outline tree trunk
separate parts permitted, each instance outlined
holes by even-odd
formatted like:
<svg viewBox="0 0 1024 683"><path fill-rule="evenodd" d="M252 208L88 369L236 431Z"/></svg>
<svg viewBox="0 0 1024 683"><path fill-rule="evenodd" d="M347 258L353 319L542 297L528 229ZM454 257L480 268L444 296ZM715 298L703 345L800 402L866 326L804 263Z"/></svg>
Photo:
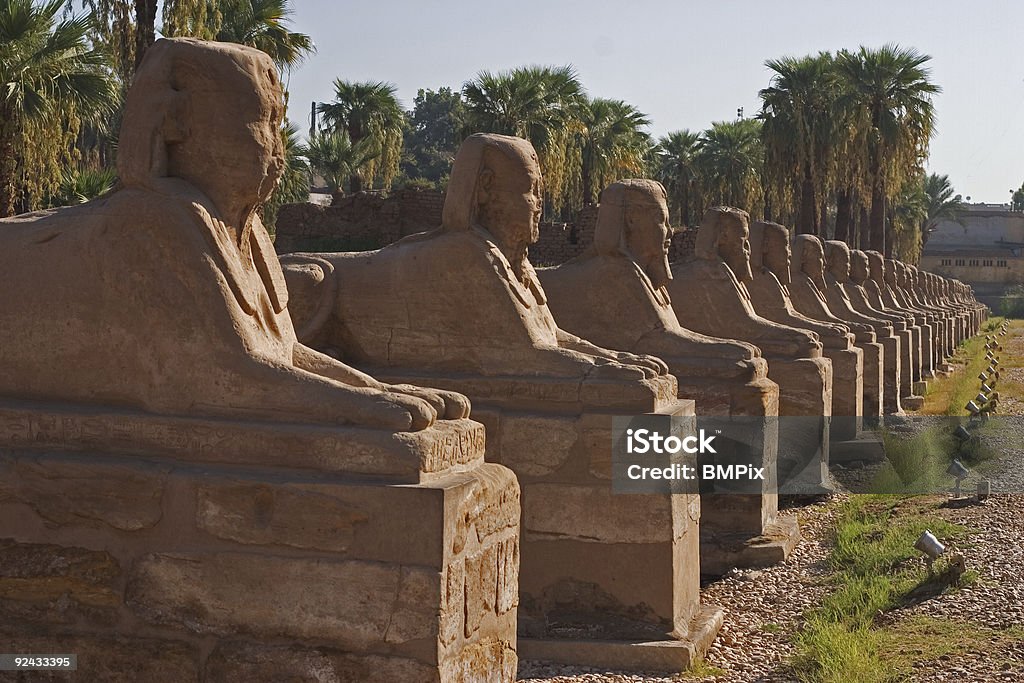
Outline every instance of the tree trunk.
<svg viewBox="0 0 1024 683"><path fill-rule="evenodd" d="M0 218L15 215L15 203L17 195L17 175L18 165L15 148L16 131L12 116L6 111L0 109Z"/></svg>
<svg viewBox="0 0 1024 683"><path fill-rule="evenodd" d="M680 216L681 226L690 227L690 201L689 182L683 184L680 201L681 207Z"/></svg>
<svg viewBox="0 0 1024 683"><path fill-rule="evenodd" d="M837 209L834 239L850 244L852 243L851 225L852 219L852 192L848 189L842 189L837 194Z"/></svg>
<svg viewBox="0 0 1024 683"><path fill-rule="evenodd" d="M588 155L585 150L582 156L581 179L583 206L592 206L594 203L592 189L592 177L591 164Z"/></svg>
<svg viewBox="0 0 1024 683"><path fill-rule="evenodd" d="M869 213L867 207L861 204L859 215L859 245L861 250L871 250L869 223Z"/></svg>
<svg viewBox="0 0 1024 683"><path fill-rule="evenodd" d="M823 196L819 206L819 216L817 225L818 235L824 240L828 234L828 208L829 202L827 198Z"/></svg>
<svg viewBox="0 0 1024 683"><path fill-rule="evenodd" d="M809 169L805 169L804 177L801 186L801 199L800 208L797 221L797 234L818 235L817 222L817 215L815 203L813 179L810 174Z"/></svg>
<svg viewBox="0 0 1024 683"><path fill-rule="evenodd" d="M886 223L885 219L886 213L886 199L882 181L876 177L872 193L872 197L869 224L870 246L872 250L882 253L886 253L887 242L885 229Z"/></svg>
<svg viewBox="0 0 1024 683"><path fill-rule="evenodd" d="M135 65L136 71L143 60L146 51L155 41L155 24L157 9L157 0L135 0L136 26L136 40Z"/></svg>

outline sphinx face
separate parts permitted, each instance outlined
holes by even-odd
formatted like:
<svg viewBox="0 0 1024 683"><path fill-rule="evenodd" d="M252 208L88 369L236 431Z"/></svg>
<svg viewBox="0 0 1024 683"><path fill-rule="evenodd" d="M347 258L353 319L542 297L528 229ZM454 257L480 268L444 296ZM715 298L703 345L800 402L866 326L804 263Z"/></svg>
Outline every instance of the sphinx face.
<svg viewBox="0 0 1024 683"><path fill-rule="evenodd" d="M188 132L184 139L168 145L168 168L170 175L184 178L218 198L231 195L231 204L257 206L270 197L284 169L284 144L279 130L284 110L283 94L273 63L267 58L235 63L236 69L229 77L212 79L193 79L185 93L189 99L189 118L194 121L203 121L203 125L186 125Z"/></svg>
<svg viewBox="0 0 1024 683"><path fill-rule="evenodd" d="M764 243L764 264L778 279L782 285L789 285L791 281L790 260L792 255L787 233L766 228Z"/></svg>
<svg viewBox="0 0 1024 683"><path fill-rule="evenodd" d="M861 284L867 280L869 275L869 267L867 255L856 251L851 252L850 273L851 279L857 284Z"/></svg>
<svg viewBox="0 0 1024 683"><path fill-rule="evenodd" d="M484 155L485 165L478 180L478 193L477 222L497 239L500 247L508 254L522 250L539 239L539 227L543 203L542 197L543 183L539 164L535 158L511 158L497 150L487 149Z"/></svg>
<svg viewBox="0 0 1024 683"><path fill-rule="evenodd" d="M887 284L891 286L899 286L899 278L897 277L897 273L895 263L892 259L885 259L884 264L884 279Z"/></svg>
<svg viewBox="0 0 1024 683"><path fill-rule="evenodd" d="M866 255L868 259L870 278L879 284L885 283L884 264L884 258L877 254L873 253L867 253Z"/></svg>
<svg viewBox="0 0 1024 683"><path fill-rule="evenodd" d="M667 205L662 197L644 197L644 201L630 201L626 209L625 217L628 228L627 246L637 263L644 271L655 288L665 287L672 278L668 258L668 254L671 243L671 232Z"/></svg>
<svg viewBox="0 0 1024 683"><path fill-rule="evenodd" d="M814 240L806 240L804 243L801 264L802 271L813 279L819 279L824 275L825 267L824 253L821 244Z"/></svg>
<svg viewBox="0 0 1024 683"><path fill-rule="evenodd" d="M850 266L849 253L843 249L839 248L834 248L829 251L828 258L828 266L830 274L840 283L844 283L848 281L850 276Z"/></svg>
<svg viewBox="0 0 1024 683"><path fill-rule="evenodd" d="M748 282L752 280L752 274L750 266L750 256L749 229L746 221L732 215L728 220L724 221L718 241L718 253L740 282Z"/></svg>

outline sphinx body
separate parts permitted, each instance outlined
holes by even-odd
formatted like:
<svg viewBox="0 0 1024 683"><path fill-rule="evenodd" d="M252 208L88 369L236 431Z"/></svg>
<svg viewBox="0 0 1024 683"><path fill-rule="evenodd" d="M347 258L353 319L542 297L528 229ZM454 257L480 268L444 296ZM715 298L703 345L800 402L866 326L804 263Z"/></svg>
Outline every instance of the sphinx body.
<svg viewBox="0 0 1024 683"><path fill-rule="evenodd" d="M933 328L932 351L932 366L937 370L946 366L946 362L952 352L952 325L946 311L940 308L931 306L920 298L915 291L910 271L902 262L892 259L886 259L886 276L891 271L891 281L897 294L909 306L926 312L934 324Z"/></svg>
<svg viewBox="0 0 1024 683"><path fill-rule="evenodd" d="M559 327L549 307L544 289L526 254L538 237L543 182L536 154L528 141L507 136L477 134L465 139L454 162L440 228L413 235L377 251L362 253L298 254L283 258L292 299L303 299L304 319L294 321L310 344L392 381L422 382L467 394L473 402L474 416L488 427L487 458L509 466L519 477L523 492L524 535L520 579L520 651L523 655L574 662L573 647L544 645L564 636L548 631L551 623L579 623L584 633L607 621L609 610L622 616L626 638L660 629L668 647L680 640L713 637L721 611L702 608L699 601L699 499L696 493L648 495L638 507L635 497L612 495L609 478L613 415L693 416L693 402L679 400L676 380L657 358L599 347ZM594 598L596 594L615 599L613 607Z"/></svg>
<svg viewBox="0 0 1024 683"><path fill-rule="evenodd" d="M664 187L652 180L626 180L610 184L602 193L593 245L582 255L559 266L539 270L549 304L560 326L604 347L657 356L665 361L679 382L679 396L695 400L698 418L709 416L743 417L743 427L751 427L745 455L736 454L736 462L751 462L772 474L763 482L760 495L702 493L701 542L701 573L717 575L735 566L761 565L786 558L798 532L777 522L777 496L774 476L777 441L778 386L767 378L767 364L756 347L740 341L711 337L682 328L675 314L665 285L671 280L667 257L670 232ZM775 537L779 542L765 543L764 537Z"/></svg>
<svg viewBox="0 0 1024 683"><path fill-rule="evenodd" d="M849 258L849 279L844 285L844 289L854 310L870 317L890 322L893 326L894 334L899 337L900 363L900 381L899 386L901 399L909 398L916 404L924 399L913 395L913 368L917 361L914 344L914 335L910 326L912 322L902 315L887 312L873 305L863 284L869 280L869 265L867 255L857 250L848 250ZM917 349L917 355L921 350Z"/></svg>
<svg viewBox="0 0 1024 683"><path fill-rule="evenodd" d="M861 314L852 305L845 286L849 281L849 248L844 242L829 240L824 243L826 268L823 279L824 285L823 293L832 312L842 319L872 326L877 336L877 340L884 348L884 355L880 366L883 378L884 389L882 405L884 413L897 414L902 412L900 404L900 380L901 352L899 338L895 337L892 322Z"/></svg>
<svg viewBox="0 0 1024 683"><path fill-rule="evenodd" d="M774 223L757 221L751 224L751 268L753 279L748 289L754 309L758 315L777 323L816 332L823 346L823 354L831 361L833 369L832 414L830 437L835 442L855 439L860 432L863 413L864 370L863 351L854 346L855 338L847 326L836 322L819 321L804 315L794 308L789 289L791 280L789 234L784 226Z"/></svg>
<svg viewBox="0 0 1024 683"><path fill-rule="evenodd" d="M923 318L912 311L901 309L892 297L884 280L884 257L876 252L855 250L850 253L859 255L858 260L862 258L861 264L866 263L866 275L860 283L871 307L877 310L894 315L902 316L909 331L912 361L910 374L912 383L921 382L924 378L925 359L930 351L930 340L924 339L930 328L923 327L927 324Z"/></svg>
<svg viewBox="0 0 1024 683"><path fill-rule="evenodd" d="M80 634L108 633L110 642L132 642L145 629L148 660L124 676L144 680L166 672L183 681L213 668L237 680L283 680L296 671L266 671L246 653L274 651L282 642L329 647L339 657L314 663L326 678L377 682L403 680L510 682L514 679L520 488L510 469L484 461L484 426L466 419L470 403L457 393L388 385L298 342L289 314L286 280L256 209L272 192L283 165L280 125L285 103L274 63L264 52L243 46L181 39L158 41L149 48L128 93L119 143L119 190L81 206L0 221L0 349L0 469L5 475L0 531L15 574L33 581L40 570L88 554L123 578L126 586L104 594L102 610L72 611ZM28 615L13 633L53 652L68 634ZM126 660L98 665L83 656L82 680L107 680ZM450 587L458 581L493 597L486 604ZM64 593L70 605L79 599L81 588Z"/></svg>
<svg viewBox="0 0 1024 683"><path fill-rule="evenodd" d="M921 379L933 378L936 367L935 360L939 326L937 313L914 307L898 285L894 260L887 259L879 252L867 251L872 278L879 286L880 294L887 307L897 308L913 315L916 323L922 327L921 346Z"/></svg>
<svg viewBox="0 0 1024 683"><path fill-rule="evenodd" d="M821 241L811 235L797 235L794 240L794 247L791 257L792 284L790 288L791 300L796 310L807 317L824 322L846 326L854 334L856 347L862 351L863 363L863 391L862 416L876 422L881 417L883 410L882 402L884 393L883 372L884 349L877 339L874 329L868 325L839 318L831 310L825 295L826 284L824 279L825 271L824 250Z"/></svg>
<svg viewBox="0 0 1024 683"><path fill-rule="evenodd" d="M750 281L748 215L737 209L720 207L707 210L699 229L694 259L674 265L668 289L672 304L681 325L698 332L711 335L727 332L733 337L758 346L769 363L769 375L780 387L780 416L801 417L802 428L780 429L779 458L780 489L784 490L788 482L818 486L827 486L829 421L832 411L832 364L822 353L822 345L814 332L775 323L758 315L754 309L745 283Z"/></svg>

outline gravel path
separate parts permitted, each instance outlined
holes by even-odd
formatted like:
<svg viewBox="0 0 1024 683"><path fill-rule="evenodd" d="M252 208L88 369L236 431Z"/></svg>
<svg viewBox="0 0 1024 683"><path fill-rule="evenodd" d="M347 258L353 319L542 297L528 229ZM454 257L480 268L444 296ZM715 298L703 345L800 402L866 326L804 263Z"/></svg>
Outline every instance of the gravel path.
<svg viewBox="0 0 1024 683"><path fill-rule="evenodd" d="M718 683L748 683L787 682L793 680L786 672L783 662L791 654L790 636L798 627L804 611L818 603L826 591L824 561L828 554L827 537L833 523L834 511L843 496L836 496L831 501L800 508L798 512L803 538L786 563L762 570L732 573L703 587L701 600L706 604L717 604L725 609L725 625L709 651L706 664L724 671L723 675L700 678L689 676L686 681L714 681ZM667 683L681 680L680 677L604 673L589 669L548 665L525 661L520 665L519 680L534 683ZM781 514L795 514L791 509Z"/></svg>

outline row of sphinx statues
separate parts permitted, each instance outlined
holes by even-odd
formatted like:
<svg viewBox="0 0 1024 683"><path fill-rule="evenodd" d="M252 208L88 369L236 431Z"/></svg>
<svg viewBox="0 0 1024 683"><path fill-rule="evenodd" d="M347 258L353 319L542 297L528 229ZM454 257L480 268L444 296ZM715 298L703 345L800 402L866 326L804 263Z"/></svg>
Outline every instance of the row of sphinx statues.
<svg viewBox="0 0 1024 683"><path fill-rule="evenodd" d="M865 420L899 412L918 384L939 371L960 341L976 333L986 313L967 286L891 259L788 230L729 207L710 208L698 228L694 259L670 265L666 191L653 180L623 180L603 190L593 246L561 267L534 269L527 252L538 237L544 183L536 152L525 139L480 133L465 139L452 168L441 224L374 252L276 255L256 209L269 195L283 167L281 86L266 54L239 46L175 38L151 47L128 94L118 153L120 187L87 205L0 220L0 274L6 295L0 310L0 463L10 475L0 536L44 553L71 547L109 553L127 578L114 586L116 619L28 620L18 638L127 637L136 631L195 649L201 670L244 672L254 681L331 667L337 680L514 681L517 656L628 669L682 670L701 657L723 622L722 610L700 602L700 575L782 561L800 537L795 522L778 514L779 482L796 480L827 490L829 445L858 440ZM670 419L707 415L756 418L761 431L748 441L755 460L772 473L758 493L614 495L611 486L612 420L624 414ZM153 482L160 495L121 498L140 482ZM778 415L810 420L807 429L778 429ZM161 513L134 524L122 522L155 501Z"/></svg>

